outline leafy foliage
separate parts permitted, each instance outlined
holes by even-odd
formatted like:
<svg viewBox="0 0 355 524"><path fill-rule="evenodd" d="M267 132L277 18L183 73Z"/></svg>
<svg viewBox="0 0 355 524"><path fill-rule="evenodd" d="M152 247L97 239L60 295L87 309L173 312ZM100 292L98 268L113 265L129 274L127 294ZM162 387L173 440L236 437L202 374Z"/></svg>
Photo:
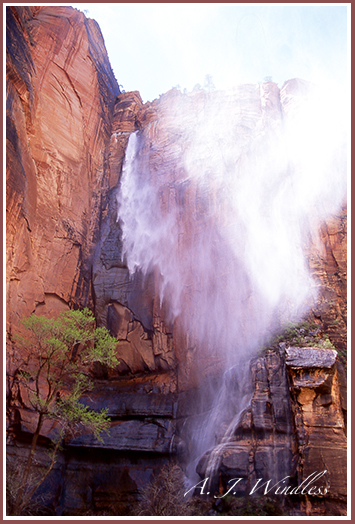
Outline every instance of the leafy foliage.
<svg viewBox="0 0 355 524"><path fill-rule="evenodd" d="M28 391L28 403L37 416L37 424L32 440L31 448L23 475L23 479L18 490L17 504L13 514L19 514L48 475L54 466L56 455L64 438L85 431L93 432L96 438L102 441L101 433L109 429L109 419L105 410L96 412L79 402L82 395L94 387L90 372L91 365L96 361L110 368L118 364L115 351L118 341L104 328L95 328L95 318L89 309L64 311L56 319L33 315L23 320L23 324L29 334L25 337L17 337L17 342L21 349L17 362L17 370L14 379ZM40 432L45 418L56 421L57 435L53 443L53 448L47 469L40 479L33 485L29 486L30 473Z"/></svg>
<svg viewBox="0 0 355 524"><path fill-rule="evenodd" d="M313 321L304 320L303 322L297 323L289 322L284 328L282 332L274 336L261 351L263 351L270 348L277 347L280 342L285 342L293 346L302 347L313 347L327 349L335 349L334 345L331 342L327 333L325 333L320 325Z"/></svg>
<svg viewBox="0 0 355 524"><path fill-rule="evenodd" d="M206 74L204 79L204 83L203 88L207 91L209 92L215 90L215 86L213 80L213 78L211 74Z"/></svg>

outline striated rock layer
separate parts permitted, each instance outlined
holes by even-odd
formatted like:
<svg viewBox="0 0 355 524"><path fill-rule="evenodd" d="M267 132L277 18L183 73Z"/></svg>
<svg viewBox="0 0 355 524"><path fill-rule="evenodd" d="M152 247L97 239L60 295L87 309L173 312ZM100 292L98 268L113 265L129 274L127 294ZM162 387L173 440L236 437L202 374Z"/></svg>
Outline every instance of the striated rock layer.
<svg viewBox="0 0 355 524"><path fill-rule="evenodd" d="M222 318L210 327L213 343L200 345L196 333L189 329L189 317L179 322L171 316L167 301L160 300L161 282L158 270L130 274L123 252L122 224L117 220L118 206L117 198L129 135L136 131L146 138L144 153L149 155L149 172L165 177L165 186L159 197L165 211L180 202L180 223L186 233L179 238L181 256L195 242L195 231L203 241L213 230L216 193L201 194L197 185L185 183L181 159L188 146L180 132L179 120L183 114L196 123L211 97L225 97L223 93L196 92L186 96L173 89L152 103L143 104L139 92L121 93L112 72L98 24L70 7L7 7L7 236L7 332L9 455L15 462L26 452L26 442L34 427L35 415L15 382L12 355L16 348L13 337L20 329L20 319L33 312L53 316L63 309L87 306L93 308L99 324L107 326L120 342L116 353L120 363L114 371L95 368L96 388L84 401L96 409L108 408L112 423L111 433L101 445L88 434L68 442L51 479L52 506L58 514L79 514L88 507L98 511L114 507L117 514L126 514L153 472L174 455L186 462L190 454L187 429L212 400L215 385L226 363L220 348L219 334L227 340L234 328ZM308 353L289 355L271 352L253 363L255 394L231 448L221 459L220 474L224 483L230 474L249 476L249 482L270 473L269 453L285 468L272 470L276 476L291 467L293 478L300 482L313 468L318 469L320 456L330 472L331 497L318 510L328 515L339 502L342 512L345 498L344 474L346 461L344 427L346 377L336 362L327 367L322 360L307 365ZM346 206L321 226L321 243L311 238L307 245L309 265L320 290L316 301L310 305L310 313L327 333L344 361L346 352ZM305 87L297 80L287 82L281 90L273 83L240 87L228 96L228 116L233 119L237 147L245 148L256 131L276 132L281 120L292 109L294 96ZM247 308L258 307L247 294L242 323L246 332L255 329ZM187 306L192 299L189 291L199 275L187 270L183 297ZM230 271L228 253L223 264L215 268L220 280ZM40 444L45 447L53 429L49 423L43 427ZM212 383L211 392L204 391L205 379ZM207 298L203 304L204 312L213 307ZM218 253L210 252L211 259L219 261Z"/></svg>

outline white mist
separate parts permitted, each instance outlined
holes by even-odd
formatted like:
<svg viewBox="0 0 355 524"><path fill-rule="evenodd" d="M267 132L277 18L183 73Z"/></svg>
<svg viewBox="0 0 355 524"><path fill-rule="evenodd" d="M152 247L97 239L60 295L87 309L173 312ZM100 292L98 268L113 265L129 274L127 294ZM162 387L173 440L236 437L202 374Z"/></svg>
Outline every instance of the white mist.
<svg viewBox="0 0 355 524"><path fill-rule="evenodd" d="M157 107L159 118L140 132L130 136L118 195L118 216L122 226L124 258L131 273L139 269L144 275L154 270L159 277L159 291L172 319L176 319L205 359L216 353L223 353L226 370L249 356L285 321L300 319L315 297L316 287L310 276L304 251L310 238L315 239L320 221L337 211L346 196L346 121L343 102L328 90L315 88L304 98L293 98L283 91L285 113L280 106L278 88L273 84L242 86L230 92L194 93L186 95L165 96ZM206 434L198 452L202 454L213 442L216 428L206 422Z"/></svg>

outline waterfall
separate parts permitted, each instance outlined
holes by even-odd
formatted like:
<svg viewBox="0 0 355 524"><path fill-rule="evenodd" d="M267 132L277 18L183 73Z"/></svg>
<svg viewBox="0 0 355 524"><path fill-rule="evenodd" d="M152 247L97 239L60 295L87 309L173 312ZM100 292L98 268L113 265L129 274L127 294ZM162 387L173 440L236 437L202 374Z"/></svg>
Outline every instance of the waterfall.
<svg viewBox="0 0 355 524"><path fill-rule="evenodd" d="M237 365L227 369L222 378L221 386L213 404L212 408L204 422L197 430L194 436L195 441L200 443L196 448L197 454L191 457L191 462L188 469L188 475L192 482L195 477L195 469L200 458L201 450L211 450L206 468L205 477L209 479L207 486L210 489L219 466L223 453L231 446L234 439L234 435L245 411L249 407L253 392L250 368L250 360L246 359ZM222 405L225 409L220 409Z"/></svg>
<svg viewBox="0 0 355 524"><path fill-rule="evenodd" d="M186 347L194 365L205 369L208 364L222 361L227 374L243 361L247 364L257 348L285 321L300 319L316 295L316 287L310 275L304 253L309 237L315 239L320 221L338 210L346 194L346 159L344 141L344 112L340 100L322 86L293 105L292 97L285 98L283 107L270 108L271 93L265 93L263 86L247 85L229 92L193 93L166 98L157 107L158 119L130 136L118 195L118 216L122 227L123 255L131 275L138 269L144 274L154 272L161 304L169 317L185 335ZM222 420L229 416L225 401L225 380L214 393L215 405L191 431L195 459L216 444L214 434ZM249 397L237 399L229 428L232 434Z"/></svg>

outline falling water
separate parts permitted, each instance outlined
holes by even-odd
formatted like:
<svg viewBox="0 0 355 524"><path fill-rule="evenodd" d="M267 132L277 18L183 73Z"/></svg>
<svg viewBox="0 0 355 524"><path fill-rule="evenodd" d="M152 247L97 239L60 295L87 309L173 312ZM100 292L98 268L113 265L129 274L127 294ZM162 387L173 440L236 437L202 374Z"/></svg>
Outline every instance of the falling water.
<svg viewBox="0 0 355 524"><path fill-rule="evenodd" d="M249 407L252 396L252 383L250 369L250 361L247 359L227 370L223 375L220 389L210 412L203 425L199 428L194 436L196 441L200 442L200 449L211 450L205 472L205 478L210 479L206 488L210 489L215 478L215 474L219 467L223 453L231 446L234 440L234 435L245 411ZM187 471L189 478L194 479L194 473L199 457L197 456L190 464ZM224 409L220 408L224 405Z"/></svg>
<svg viewBox="0 0 355 524"><path fill-rule="evenodd" d="M145 274L155 271L161 304L165 303L165 310L186 334L186 345L203 356L192 361L201 368L222 358L227 373L243 360L248 361L255 351L285 321L300 319L315 296L315 286L310 276L303 250L310 237L315 241L319 222L337 211L346 195L346 162L344 144L344 115L338 95L319 89L296 102L284 96L284 104L288 109L287 115L280 109L277 88L267 91L267 85L244 86L227 93L219 92L166 96L156 106L158 118L130 137L118 196L118 215L122 228L124 257L131 274L138 270ZM195 459L215 444L215 431L226 417L225 384L216 392L214 407L191 433L191 440L195 442ZM223 445L232 433L250 396L250 392L237 398Z"/></svg>

